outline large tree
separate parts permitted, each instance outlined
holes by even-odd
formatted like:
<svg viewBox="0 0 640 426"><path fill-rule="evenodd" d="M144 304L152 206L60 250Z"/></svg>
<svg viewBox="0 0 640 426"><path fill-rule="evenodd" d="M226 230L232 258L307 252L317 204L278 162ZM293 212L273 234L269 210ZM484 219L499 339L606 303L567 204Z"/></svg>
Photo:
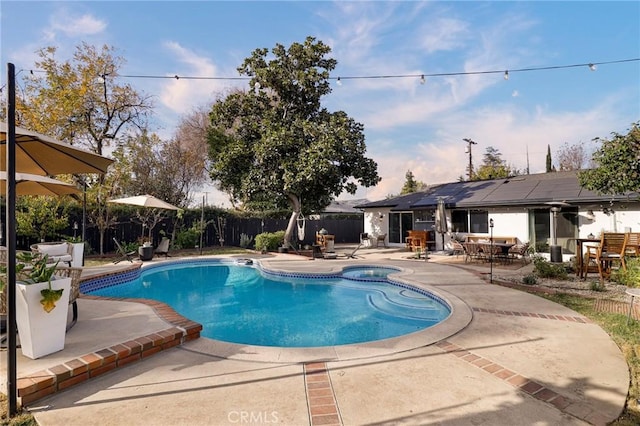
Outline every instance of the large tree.
<svg viewBox="0 0 640 426"><path fill-rule="evenodd" d="M560 171L579 170L585 169L589 162L589 156L586 149L585 144L581 143L570 145L568 143L564 143L557 152L558 164L558 168Z"/></svg>
<svg viewBox="0 0 640 426"><path fill-rule="evenodd" d="M503 178L519 174L517 170L509 166L501 157L499 150L491 146L488 146L483 157L483 162L474 175L473 180L482 180Z"/></svg>
<svg viewBox="0 0 640 426"><path fill-rule="evenodd" d="M292 212L285 236L285 245L290 243L300 211L319 211L329 205L332 200L344 191L354 195L359 184L366 187L375 185L380 179L377 173L377 163L365 156L366 148L362 124L355 121L342 111L330 112L321 106L321 98L330 93L329 74L336 66L336 60L327 57L331 48L309 36L303 44L293 43L288 49L278 43L270 52L267 48L256 49L238 69L240 75L249 76L251 90L234 92L214 104L210 116L212 125L209 137L211 168L211 176L220 189L230 194L231 198L250 208L290 207Z"/></svg>
<svg viewBox="0 0 640 426"><path fill-rule="evenodd" d="M613 195L624 194L628 192L640 192L640 121L632 124L628 134L624 135L614 132L610 139L595 138L594 142L601 142L601 147L597 149L592 158L597 167L592 169L584 170L578 173L579 183L584 187L602 194L609 194Z"/></svg>
<svg viewBox="0 0 640 426"><path fill-rule="evenodd" d="M151 97L142 94L117 78L125 60L117 55L115 48L105 45L99 49L85 42L76 47L72 60L59 60L56 56L57 50L54 46L39 49L34 71L24 76L24 88L16 100L17 125L43 133L69 143L79 145L101 155L114 141L123 140L129 132L145 128L148 116L152 111ZM105 184L106 177L83 176L77 178L90 189L87 193L88 211L90 215L102 215L88 218L99 230L102 241L106 230L110 223L105 195L111 192L112 188L99 188ZM99 251L103 253L102 242Z"/></svg>

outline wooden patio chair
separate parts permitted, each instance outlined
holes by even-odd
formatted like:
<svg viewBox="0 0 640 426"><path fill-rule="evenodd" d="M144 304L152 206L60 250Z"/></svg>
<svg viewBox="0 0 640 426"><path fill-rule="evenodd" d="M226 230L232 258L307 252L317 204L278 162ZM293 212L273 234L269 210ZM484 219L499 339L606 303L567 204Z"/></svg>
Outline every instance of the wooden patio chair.
<svg viewBox="0 0 640 426"><path fill-rule="evenodd" d="M585 280L589 270L589 265L592 261L596 264L601 281L610 277L611 272L614 263L618 263L623 270L626 270L626 261L625 263L626 248L628 237L628 233L611 233L603 232L601 236L600 245L587 247L587 250L583 264L583 269Z"/></svg>

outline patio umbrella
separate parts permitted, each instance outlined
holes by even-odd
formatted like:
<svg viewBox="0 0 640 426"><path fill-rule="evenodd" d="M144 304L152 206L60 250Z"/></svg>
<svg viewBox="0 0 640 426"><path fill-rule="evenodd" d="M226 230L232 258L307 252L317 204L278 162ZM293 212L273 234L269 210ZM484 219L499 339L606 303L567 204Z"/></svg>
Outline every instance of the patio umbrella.
<svg viewBox="0 0 640 426"><path fill-rule="evenodd" d="M109 200L109 202L114 203L124 204L138 206L142 207L169 210L180 210L180 208L166 202L151 195L139 195L135 196L122 198Z"/></svg>
<svg viewBox="0 0 640 426"><path fill-rule="evenodd" d="M16 185L16 195L42 195L53 196L77 194L81 192L77 187L72 184L44 176L22 173L15 173ZM0 171L0 181L6 182L6 171ZM0 195L6 195L6 184L0 185Z"/></svg>
<svg viewBox="0 0 640 426"><path fill-rule="evenodd" d="M448 226L446 218L444 198L440 197L438 199L436 212L435 223L436 232L442 235L442 245L444 251L444 234L448 232Z"/></svg>
<svg viewBox="0 0 640 426"><path fill-rule="evenodd" d="M81 173L105 173L113 160L90 152L78 149L44 135L20 128L15 125L15 96L16 88L14 63L7 63L7 77L6 112L7 122L0 122L0 170L6 170L6 214L7 258L7 390L8 415L11 416L17 412L17 360L16 353L17 341L15 293L16 289L15 264L16 251L15 218L16 173L29 173L46 176L51 175Z"/></svg>
<svg viewBox="0 0 640 426"><path fill-rule="evenodd" d="M141 195L116 199L108 200L109 202L114 203L130 205L151 209L152 211L144 215L138 214L138 218L143 222L143 237L144 235L144 226L148 226L149 234L149 239L150 241L153 228L159 223L163 216L164 215L156 210L180 210L180 208L164 201L154 196L146 194L147 195Z"/></svg>
<svg viewBox="0 0 640 426"><path fill-rule="evenodd" d="M50 176L54 175L74 173L78 174L87 173L106 173L108 166L113 163L113 160L59 141L47 136L15 126L15 162L16 172ZM6 170L7 144L7 123L0 121L0 170Z"/></svg>

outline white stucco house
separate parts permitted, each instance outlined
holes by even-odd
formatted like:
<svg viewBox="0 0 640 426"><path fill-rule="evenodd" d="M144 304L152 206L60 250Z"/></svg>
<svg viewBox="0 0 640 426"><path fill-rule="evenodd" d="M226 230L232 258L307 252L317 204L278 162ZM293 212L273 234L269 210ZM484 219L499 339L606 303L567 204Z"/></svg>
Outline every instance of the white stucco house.
<svg viewBox="0 0 640 426"><path fill-rule="evenodd" d="M603 230L617 232L640 231L640 196L636 193L626 194L622 196L601 195L583 188L579 184L576 171L568 171L518 176L492 180L447 183L434 186L425 191L363 204L358 206L364 213L364 231L372 235L386 234L388 244L392 246L404 246L408 230L429 230L430 250L445 250L449 248L452 238L474 235L515 237L521 242L529 242L540 253L548 253L550 243L562 247L563 259L568 260L576 251L576 238L597 237ZM444 201L448 231L442 234L436 233L435 224L436 210L439 198ZM493 219L493 229L489 228Z"/></svg>

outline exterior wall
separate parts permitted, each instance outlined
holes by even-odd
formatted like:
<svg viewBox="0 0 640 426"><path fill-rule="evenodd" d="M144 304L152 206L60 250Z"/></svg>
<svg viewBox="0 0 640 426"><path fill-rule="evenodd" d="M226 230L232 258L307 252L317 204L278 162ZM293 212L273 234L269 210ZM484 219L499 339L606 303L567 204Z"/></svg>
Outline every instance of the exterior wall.
<svg viewBox="0 0 640 426"><path fill-rule="evenodd" d="M376 236L384 234L388 234L389 225L388 224L390 208L382 208L378 209L364 212L364 232L369 234L369 236Z"/></svg>
<svg viewBox="0 0 640 426"><path fill-rule="evenodd" d="M601 210L593 210L594 216L594 221L589 217L587 209L581 209L579 213L580 217L579 224L579 236L586 239L590 233L597 237L602 231L617 232L625 232L627 231L640 232L640 203L634 203L626 206L628 208L616 210L614 213L606 214Z"/></svg>
<svg viewBox="0 0 640 426"><path fill-rule="evenodd" d="M597 238L602 231L619 232L633 231L640 232L640 202L626 204L623 209L619 204L613 207L618 209L613 213L605 214L601 207L599 210L593 209L593 218L587 213L591 210L581 207L578 212L578 238L586 238L591 234ZM494 220L493 237L515 237L521 242L529 242L529 209L522 207L506 207L501 209L488 209L488 218ZM379 209L366 210L364 214L364 232L374 236L382 234L388 234L388 224L390 208L377 208ZM442 241L442 234L435 234L437 251L450 249L453 232L444 235L444 247ZM447 216L448 228L451 229L451 212L447 210ZM572 255L563 254L564 260L568 261ZM396 247L403 247L404 243L389 244ZM459 233L463 237L466 233ZM549 218L551 224L551 212ZM484 234L489 237L490 233Z"/></svg>

